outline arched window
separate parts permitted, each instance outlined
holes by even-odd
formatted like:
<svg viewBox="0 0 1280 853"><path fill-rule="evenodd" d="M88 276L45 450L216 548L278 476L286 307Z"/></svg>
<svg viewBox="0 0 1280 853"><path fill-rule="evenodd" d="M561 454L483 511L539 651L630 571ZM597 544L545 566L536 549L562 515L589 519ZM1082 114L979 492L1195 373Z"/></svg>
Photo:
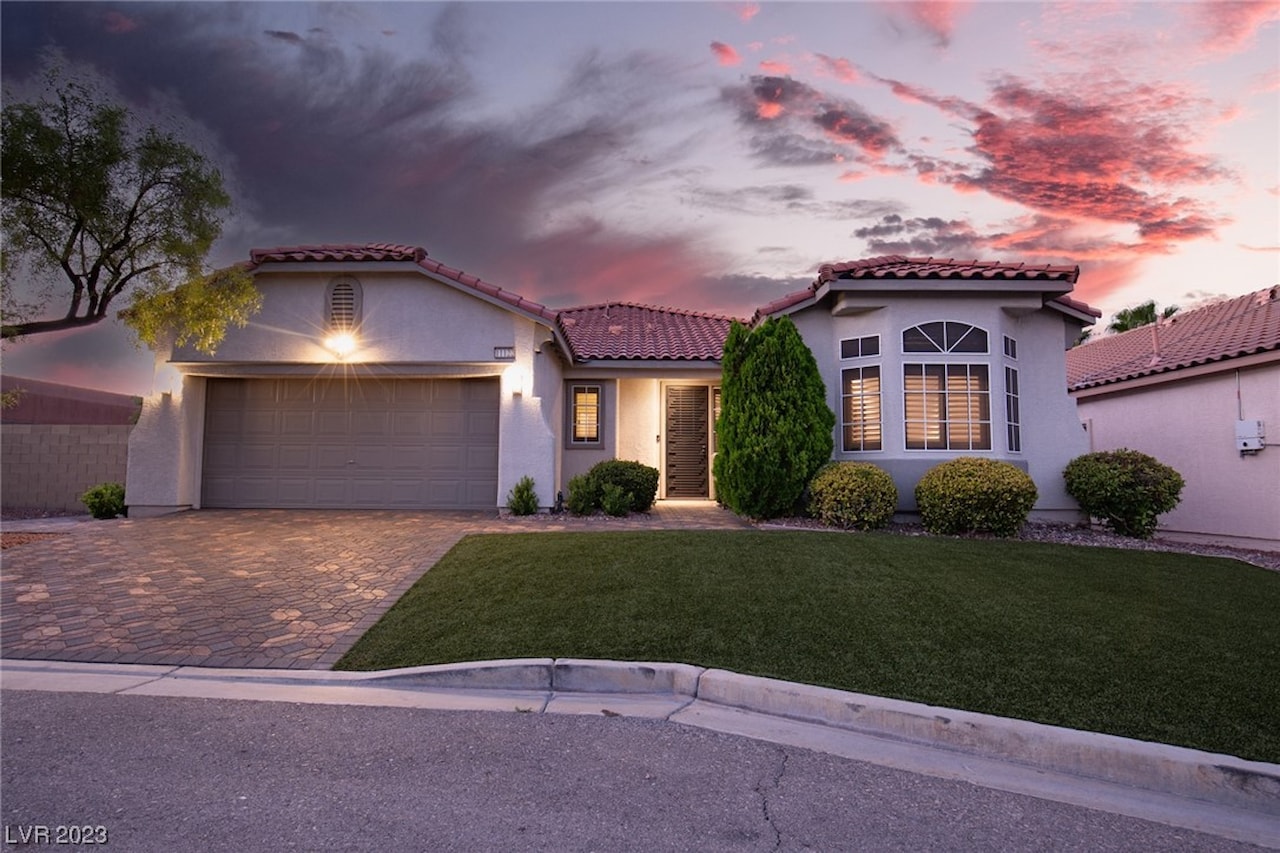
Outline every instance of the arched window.
<svg viewBox="0 0 1280 853"><path fill-rule="evenodd" d="M948 358L930 362L903 362L903 382L906 449L912 450L992 450L989 365L983 362L967 363L962 359ZM989 353L987 332L969 324L951 321L936 321L907 328L902 335L903 353L929 353L941 355L985 355Z"/></svg>
<svg viewBox="0 0 1280 853"><path fill-rule="evenodd" d="M326 301L326 322L328 330L334 332L348 332L358 327L361 317L362 292L359 282L353 278L344 276L333 280L329 284Z"/></svg>

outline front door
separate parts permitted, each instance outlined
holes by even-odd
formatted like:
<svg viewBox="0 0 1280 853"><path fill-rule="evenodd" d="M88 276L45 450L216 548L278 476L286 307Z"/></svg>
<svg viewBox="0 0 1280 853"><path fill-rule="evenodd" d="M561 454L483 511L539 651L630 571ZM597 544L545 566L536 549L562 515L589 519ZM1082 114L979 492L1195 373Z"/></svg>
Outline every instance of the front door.
<svg viewBox="0 0 1280 853"><path fill-rule="evenodd" d="M666 387L666 453L665 464L666 486L666 498L705 499L709 497L710 456L709 451L709 388L705 386L682 386L672 385Z"/></svg>

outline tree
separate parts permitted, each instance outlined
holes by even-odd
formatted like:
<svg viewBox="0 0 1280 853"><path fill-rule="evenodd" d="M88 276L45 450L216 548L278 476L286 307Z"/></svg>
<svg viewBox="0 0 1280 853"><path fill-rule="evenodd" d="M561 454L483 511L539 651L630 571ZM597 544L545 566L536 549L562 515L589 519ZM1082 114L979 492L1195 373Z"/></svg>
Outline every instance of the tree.
<svg viewBox="0 0 1280 853"><path fill-rule="evenodd" d="M791 510L800 499L808 482L832 456L835 415L826 404L826 390L813 355L790 318L770 319L755 330L734 322L726 339L723 352L721 414L716 426L720 446L714 465L718 498L737 513L758 518L772 517Z"/></svg>
<svg viewBox="0 0 1280 853"><path fill-rule="evenodd" d="M1168 306L1157 314L1155 300L1149 300L1139 305L1117 311L1108 327L1108 331L1115 333L1122 332L1156 323L1160 319L1167 319L1173 316L1179 310L1178 306Z"/></svg>
<svg viewBox="0 0 1280 853"><path fill-rule="evenodd" d="M229 322L243 325L260 304L250 276L240 269L209 275L202 270L205 258L221 231L222 218L232 203L217 169L195 149L153 125L139 131L128 109L110 103L83 84L53 80L50 93L37 102L5 105L2 122L2 220L6 245L3 258L4 339L89 326L105 320L112 303L131 286L135 303L121 315L147 344L168 336L160 327L197 317L199 329L171 328L178 339L215 347ZM19 305L17 277L29 282L56 281L33 305ZM31 319L44 311L57 289L66 293L65 313L49 319Z"/></svg>

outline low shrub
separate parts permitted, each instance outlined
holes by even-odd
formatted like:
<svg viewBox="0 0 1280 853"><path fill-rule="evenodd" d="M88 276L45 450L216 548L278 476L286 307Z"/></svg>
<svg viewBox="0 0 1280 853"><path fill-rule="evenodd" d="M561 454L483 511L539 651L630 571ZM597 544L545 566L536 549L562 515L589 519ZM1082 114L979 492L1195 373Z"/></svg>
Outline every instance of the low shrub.
<svg viewBox="0 0 1280 853"><path fill-rule="evenodd" d="M589 474L602 488L608 484L614 484L620 487L624 494L631 494L630 510L644 513L653 507L658 487L659 473L658 469L633 461L615 459L598 463L590 469Z"/></svg>
<svg viewBox="0 0 1280 853"><path fill-rule="evenodd" d="M617 517L626 516L631 510L634 498L632 494L624 491L622 487L612 482L602 484L601 491L601 507L607 515Z"/></svg>
<svg viewBox="0 0 1280 853"><path fill-rule="evenodd" d="M600 501L600 486L588 473L570 478L568 485L568 496L566 502L566 506L571 513L575 515L584 516L593 514L599 505Z"/></svg>
<svg viewBox="0 0 1280 853"><path fill-rule="evenodd" d="M108 482L90 488L80 497L94 519L110 519L126 513L125 500L125 490L123 484L115 482Z"/></svg>
<svg viewBox="0 0 1280 853"><path fill-rule="evenodd" d="M915 495L924 527L932 533L953 534L973 532L986 532L1001 536L1013 536L1024 523L1038 496L1037 489L1031 477L1013 464L998 460L973 457L961 457L933 466L916 486Z"/></svg>
<svg viewBox="0 0 1280 853"><path fill-rule="evenodd" d="M525 476L520 479L516 485L508 494L507 507L513 515L522 516L535 514L539 507L534 481L531 477Z"/></svg>
<svg viewBox="0 0 1280 853"><path fill-rule="evenodd" d="M884 470L870 463L856 462L832 462L822 468L809 484L809 507L811 514L827 525L849 529L865 530L883 527L891 521L897 505L898 493L891 476Z"/></svg>
<svg viewBox="0 0 1280 853"><path fill-rule="evenodd" d="M1064 472L1066 490L1089 516L1101 520L1117 534L1138 538L1150 538L1156 530L1159 515L1173 509L1179 502L1184 480L1176 470L1141 452L1123 448L1118 450L1090 453L1077 457L1068 464Z"/></svg>

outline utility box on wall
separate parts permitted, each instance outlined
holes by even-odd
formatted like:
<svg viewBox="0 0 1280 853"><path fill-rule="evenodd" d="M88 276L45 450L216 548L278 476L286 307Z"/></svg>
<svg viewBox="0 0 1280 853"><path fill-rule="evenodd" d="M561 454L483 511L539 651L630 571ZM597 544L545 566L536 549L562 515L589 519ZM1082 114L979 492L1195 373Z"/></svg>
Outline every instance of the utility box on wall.
<svg viewBox="0 0 1280 853"><path fill-rule="evenodd" d="M1236 447L1241 452L1258 452L1264 448L1265 438L1265 425L1263 420L1237 420L1236 425Z"/></svg>

